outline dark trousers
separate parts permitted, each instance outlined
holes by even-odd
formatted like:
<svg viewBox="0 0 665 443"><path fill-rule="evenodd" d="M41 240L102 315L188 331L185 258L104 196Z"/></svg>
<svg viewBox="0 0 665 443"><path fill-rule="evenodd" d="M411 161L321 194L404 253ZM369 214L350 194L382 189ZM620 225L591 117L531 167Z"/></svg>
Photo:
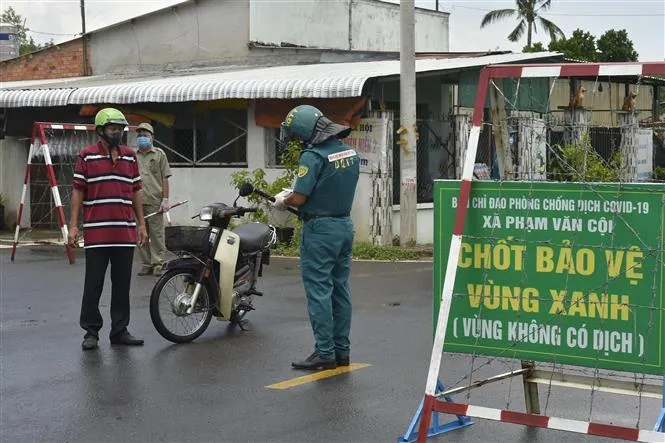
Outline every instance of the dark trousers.
<svg viewBox="0 0 665 443"><path fill-rule="evenodd" d="M126 331L130 318L130 301L129 297L132 271L134 248L130 247L100 247L85 249L85 279L80 318L80 326L86 331L86 335L93 335L97 337L103 323L103 319L99 309L99 302L103 290L106 271L110 261L111 264L111 304L110 308L111 320L110 338Z"/></svg>

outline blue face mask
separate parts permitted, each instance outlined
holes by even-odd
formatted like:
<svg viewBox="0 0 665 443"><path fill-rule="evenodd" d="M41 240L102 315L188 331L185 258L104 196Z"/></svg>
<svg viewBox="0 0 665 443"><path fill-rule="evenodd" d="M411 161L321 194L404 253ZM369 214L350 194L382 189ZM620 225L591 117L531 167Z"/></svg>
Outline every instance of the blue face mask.
<svg viewBox="0 0 665 443"><path fill-rule="evenodd" d="M140 149L146 149L150 147L151 145L151 141L150 137L146 136L140 136L136 138L137 147Z"/></svg>

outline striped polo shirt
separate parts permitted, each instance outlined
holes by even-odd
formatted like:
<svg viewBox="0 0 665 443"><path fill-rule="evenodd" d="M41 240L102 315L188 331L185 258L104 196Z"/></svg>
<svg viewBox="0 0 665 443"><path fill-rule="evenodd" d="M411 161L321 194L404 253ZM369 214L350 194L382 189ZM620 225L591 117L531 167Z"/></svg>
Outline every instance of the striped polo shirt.
<svg viewBox="0 0 665 443"><path fill-rule="evenodd" d="M94 145L88 146L81 150L78 156L73 176L73 186L84 191L83 208L84 248L107 247L135 247L137 238L135 217L132 202L133 194L141 190L142 184L135 152L127 146L119 146L115 164L109 152L100 141Z"/></svg>

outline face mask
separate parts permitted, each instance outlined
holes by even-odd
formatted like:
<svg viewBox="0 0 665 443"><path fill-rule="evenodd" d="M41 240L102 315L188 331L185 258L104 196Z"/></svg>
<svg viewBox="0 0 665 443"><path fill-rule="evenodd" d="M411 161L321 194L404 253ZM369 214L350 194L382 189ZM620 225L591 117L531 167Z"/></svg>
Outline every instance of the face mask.
<svg viewBox="0 0 665 443"><path fill-rule="evenodd" d="M140 136L136 138L137 147L140 149L146 149L150 147L151 146L151 142L150 137L146 136Z"/></svg>
<svg viewBox="0 0 665 443"><path fill-rule="evenodd" d="M124 132L113 132L105 134L105 139L110 146L112 147L116 147L120 145L122 139L123 133Z"/></svg>

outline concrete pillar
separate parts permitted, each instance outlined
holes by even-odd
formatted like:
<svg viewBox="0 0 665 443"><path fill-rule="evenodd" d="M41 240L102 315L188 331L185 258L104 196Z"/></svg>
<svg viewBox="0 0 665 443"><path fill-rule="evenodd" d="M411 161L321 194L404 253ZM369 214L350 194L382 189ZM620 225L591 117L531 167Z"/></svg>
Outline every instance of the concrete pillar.
<svg viewBox="0 0 665 443"><path fill-rule="evenodd" d="M515 176L515 164L509 142L508 128L510 124L505 107L503 80L497 78L494 82L494 87L490 87L490 111L492 122L492 133L494 138L499 175L504 180L514 180L520 178Z"/></svg>
<svg viewBox="0 0 665 443"><path fill-rule="evenodd" d="M581 141L584 134L587 133L590 119L590 110L566 107L564 110L565 121L564 132L564 144L577 144Z"/></svg>
<svg viewBox="0 0 665 443"><path fill-rule="evenodd" d="M385 150L382 150L379 163L378 168L370 173L371 193L369 204L370 224L369 234L370 240L374 245L391 245L393 240L392 221L393 191L393 113L389 111L377 111L372 113L371 118L380 118L387 122L387 127L385 141Z"/></svg>
<svg viewBox="0 0 665 443"><path fill-rule="evenodd" d="M257 125L255 119L255 102L251 100L248 104L247 113L247 156L248 168L250 171L258 168L266 168L266 143L265 128Z"/></svg>
<svg viewBox="0 0 665 443"><path fill-rule="evenodd" d="M547 137L545 121L543 119L532 117L515 117L514 120L517 128L518 148L518 174L519 180L532 181L539 181L546 180L546 165L547 143Z"/></svg>
<svg viewBox="0 0 665 443"><path fill-rule="evenodd" d="M637 180L637 158L638 132L639 126L636 112L619 111L617 114L621 131L621 158L620 181L625 182L633 182Z"/></svg>
<svg viewBox="0 0 665 443"><path fill-rule="evenodd" d="M454 128L453 128L455 136L454 138L455 142L454 150L456 158L455 165L456 165L455 176L456 179L461 179L462 171L470 133L470 115L466 114L458 114L453 116Z"/></svg>

